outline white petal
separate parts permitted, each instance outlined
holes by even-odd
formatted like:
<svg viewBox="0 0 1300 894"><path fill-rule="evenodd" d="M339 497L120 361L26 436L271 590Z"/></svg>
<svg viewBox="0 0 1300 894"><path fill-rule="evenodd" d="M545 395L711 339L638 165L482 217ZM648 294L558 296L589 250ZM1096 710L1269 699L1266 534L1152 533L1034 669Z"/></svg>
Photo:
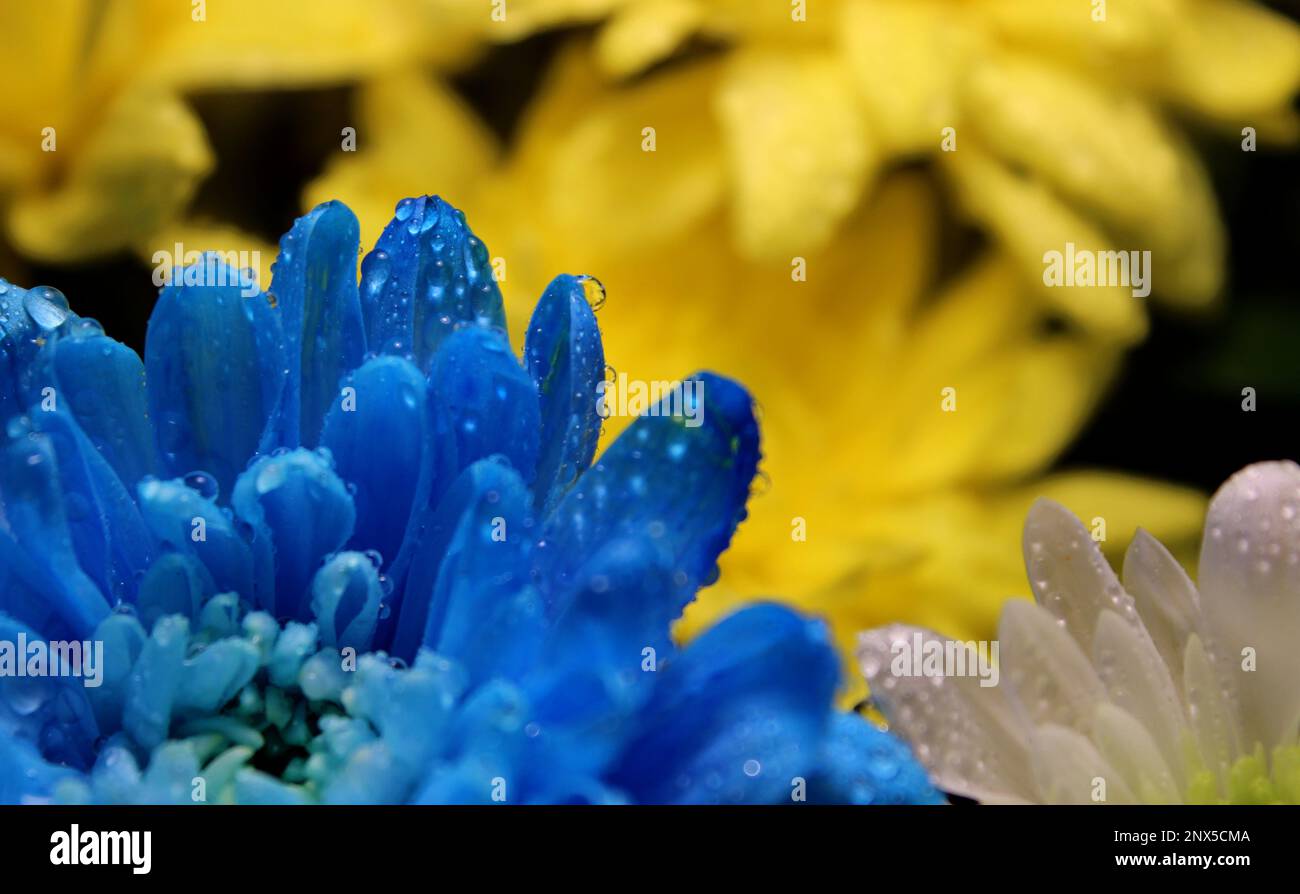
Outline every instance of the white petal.
<svg viewBox="0 0 1300 894"><path fill-rule="evenodd" d="M1201 634L1201 615L1197 591L1184 569L1162 544L1145 530L1139 527L1126 553L1123 568L1123 583L1126 591L1134 597L1137 611L1174 679L1181 681L1183 652L1191 633Z"/></svg>
<svg viewBox="0 0 1300 894"><path fill-rule="evenodd" d="M1174 771L1180 790L1185 784L1182 749L1187 726L1180 696L1169 670L1144 629L1126 623L1111 611L1105 611L1099 621L1093 648L1094 664L1113 702L1144 725L1158 748L1165 764Z"/></svg>
<svg viewBox="0 0 1300 894"><path fill-rule="evenodd" d="M1215 774L1220 792L1224 791L1227 770L1234 762L1239 752L1239 733L1238 726L1207 654L1199 638L1193 635L1188 642L1184 657L1185 689L1191 724L1203 763Z"/></svg>
<svg viewBox="0 0 1300 894"><path fill-rule="evenodd" d="M1001 693L994 687L981 687L976 677L930 677L909 675L907 666L919 636L922 642L948 642L933 632L906 625L893 625L860 633L857 656L871 689L871 696L889 720L892 731L905 737L940 789L986 802L1033 799L1033 785L1027 769L1026 731L1018 727Z"/></svg>
<svg viewBox="0 0 1300 894"><path fill-rule="evenodd" d="M1002 677L1009 688L1012 702L1032 725L1057 724L1070 727L1086 735L1090 732L1095 706L1107 700L1105 689L1089 660L1059 622L1037 605L1021 600L1011 600L1004 606L999 625Z"/></svg>
<svg viewBox="0 0 1300 894"><path fill-rule="evenodd" d="M1101 756L1119 772L1128 787L1142 803L1163 804L1182 803L1182 785L1177 782L1159 748L1146 727L1126 711L1114 705L1100 705L1097 710L1094 725L1093 739Z"/></svg>
<svg viewBox="0 0 1300 894"><path fill-rule="evenodd" d="M1210 503L1199 567L1201 606L1206 621L1207 643L1220 673L1226 676L1240 699L1246 748L1259 741L1269 750L1276 744L1293 742L1300 717L1300 577L1300 467L1291 462L1270 462L1248 466L1223 485ZM1244 666L1246 649L1252 650L1257 670Z"/></svg>
<svg viewBox="0 0 1300 894"><path fill-rule="evenodd" d="M1038 603L1062 621L1082 648L1090 650L1099 613L1109 608L1126 621L1136 624L1137 618L1132 599L1125 591L1088 531L1074 514L1058 503L1041 497L1033 505L1028 513L1023 536L1023 549L1028 575Z"/></svg>
<svg viewBox="0 0 1300 894"><path fill-rule="evenodd" d="M1090 804L1094 803L1131 804L1137 800L1119 772L1101 756L1089 740L1074 730L1049 723L1037 730L1031 744L1030 760L1041 802L1061 804Z"/></svg>

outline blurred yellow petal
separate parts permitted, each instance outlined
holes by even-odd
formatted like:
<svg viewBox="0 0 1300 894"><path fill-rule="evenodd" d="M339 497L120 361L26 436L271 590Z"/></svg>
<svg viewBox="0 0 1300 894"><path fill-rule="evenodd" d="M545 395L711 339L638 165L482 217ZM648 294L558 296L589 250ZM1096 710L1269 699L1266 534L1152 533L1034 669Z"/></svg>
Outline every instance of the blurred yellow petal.
<svg viewBox="0 0 1300 894"><path fill-rule="evenodd" d="M961 483L995 482L1040 470L1074 438L1112 376L1118 356L1113 349L1071 335L1041 336L1025 308L1028 298L1017 287L1010 264L996 260L968 274L918 323L896 376L895 393L902 406L895 416L905 423L893 435L878 461L891 464L890 480L898 493Z"/></svg>
<svg viewBox="0 0 1300 894"><path fill-rule="evenodd" d="M22 140L38 152L41 126L63 124L78 75L77 64L83 41L90 0L51 0L39 3L7 3L0 5L0 81L6 88L0 100L0 135Z"/></svg>
<svg viewBox="0 0 1300 894"><path fill-rule="evenodd" d="M1125 0L1106 4L1104 21L1094 20L1092 3L1079 4L1033 0L979 0L977 5L980 18L991 32L1007 44L1057 60L1065 59L1077 65L1110 64L1119 59L1141 60L1157 52L1180 17L1192 15L1184 9L1185 0Z"/></svg>
<svg viewBox="0 0 1300 894"><path fill-rule="evenodd" d="M1223 240L1208 179L1183 141L1144 103L1027 58L990 58L975 69L965 86L969 128L991 153L1012 164L1023 166L1067 199L1096 216L1116 238L1137 241L1117 247L1133 250L1151 250L1160 267L1156 293L1200 306L1217 296L1222 276Z"/></svg>
<svg viewBox="0 0 1300 894"><path fill-rule="evenodd" d="M201 125L185 104L172 94L139 89L121 96L104 115L104 122L66 162L71 167L50 191L21 194L9 212L9 232L16 246L33 258L46 260L83 258L138 244L173 219L188 202L197 185L213 162Z"/></svg>
<svg viewBox="0 0 1300 894"><path fill-rule="evenodd" d="M361 3L346 0L214 0L205 4L205 19L193 21L191 4L162 0L114 5L124 32L143 34L147 45L138 76L186 87L249 87L273 84L279 88L343 81L399 64L412 55L441 62L461 57L472 44L473 32L458 33L446 19L426 18L420 3L391 0Z"/></svg>
<svg viewBox="0 0 1300 894"><path fill-rule="evenodd" d="M838 31L840 49L855 78L855 84L867 108L873 132L889 151L906 154L931 151L940 144L942 128L958 125L957 84L968 54L967 13L944 2L893 2L889 0L853 0L844 5Z"/></svg>
<svg viewBox="0 0 1300 894"><path fill-rule="evenodd" d="M841 0L799 0L775 0L757 3L752 0L699 0L704 13L703 31L718 40L739 42L746 41L801 49L830 40L837 25L837 7Z"/></svg>
<svg viewBox="0 0 1300 894"><path fill-rule="evenodd" d="M968 214L994 234L1022 269L1021 281L1031 283L1034 291L1054 309L1098 335L1124 344L1140 340L1147 332L1146 312L1141 300L1133 297L1131 288L1100 286L1078 288L1048 287L1043 280L1045 252L1063 250L1069 241L1093 251L1113 249L1107 237L1081 218L1041 183L1017 175L981 150L973 140L967 139L956 152L944 154L944 169L954 183L958 200Z"/></svg>
<svg viewBox="0 0 1300 894"><path fill-rule="evenodd" d="M610 74L621 77L629 76L667 57L687 39L701 21L701 8L695 0L649 0L623 6L599 32L596 44L596 53L602 67Z"/></svg>
<svg viewBox="0 0 1300 894"><path fill-rule="evenodd" d="M841 219L855 204L876 161L846 69L835 57L755 50L734 56L717 91L716 107L726 139L733 192L733 218L741 250L757 258L786 258L820 244L830 236Z"/></svg>
<svg viewBox="0 0 1300 894"><path fill-rule="evenodd" d="M53 167L58 157L44 149L47 128L53 128L54 143L70 149L78 137L68 125L74 112L79 59L88 0L54 0L48 3L9 3L0 5L0 82L9 86L0 96L0 198L22 186L30 188L42 175L43 169Z"/></svg>
<svg viewBox="0 0 1300 894"><path fill-rule="evenodd" d="M488 13L440 15L431 0L379 0L361 5L349 0L221 0L203 4L162 0L103 2L96 0L52 0L38 4L14 3L0 7L0 76L6 84L23 86L0 95L0 192L8 231L19 250L41 260L84 259L139 243L179 215L213 162L200 124L175 92L272 86L281 89L344 82L417 62L447 64L465 59L481 41L476 35Z"/></svg>
<svg viewBox="0 0 1300 894"><path fill-rule="evenodd" d="M1236 127L1252 124L1256 116L1288 109L1300 83L1300 35L1293 22L1259 5L1231 0L1184 0L1183 13L1171 22L1167 50L1152 69L1160 94L1182 105Z"/></svg>
<svg viewBox="0 0 1300 894"><path fill-rule="evenodd" d="M1025 60L1011 59L981 66L968 85L973 122L983 141L1007 161L1027 167L1066 196L1097 215L1103 225L1121 236L1135 236L1159 255L1175 253L1179 259L1208 258L1211 263L1181 284L1162 283L1162 291L1192 290L1187 299L1204 302L1217 291L1222 236L1214 216L1214 200L1207 178L1178 136L1145 104Z"/></svg>
<svg viewBox="0 0 1300 894"><path fill-rule="evenodd" d="M990 414L998 416L996 424L989 429L978 460L966 470L965 480L994 482L1046 466L1072 442L1094 410L1101 394L1113 379L1119 357L1115 349L1079 338L1058 337L1015 347L1004 358L969 376L966 389L985 399Z"/></svg>
<svg viewBox="0 0 1300 894"><path fill-rule="evenodd" d="M625 6L637 5L637 0L484 0L480 5L484 33L490 40L513 41L549 27L594 22ZM465 0L437 0L441 5L468 6Z"/></svg>
<svg viewBox="0 0 1300 894"><path fill-rule="evenodd" d="M437 193L458 207L468 207L479 180L486 177L500 156L496 141L462 99L441 82L420 71L400 70L366 83L359 93L360 118L356 125L356 152L343 151L342 144L322 175L305 189L306 208L336 198L346 203L357 214L361 224L361 244L366 250L375 243L384 226L391 220L396 202L403 197Z"/></svg>
<svg viewBox="0 0 1300 894"><path fill-rule="evenodd" d="M628 248L672 237L716 207L722 198L724 175L719 134L708 105L719 73L716 64L695 64L653 80L602 92L593 104L583 107L565 106L539 174L544 214L566 238L599 249ZM589 72L591 63L584 53L585 67Z"/></svg>

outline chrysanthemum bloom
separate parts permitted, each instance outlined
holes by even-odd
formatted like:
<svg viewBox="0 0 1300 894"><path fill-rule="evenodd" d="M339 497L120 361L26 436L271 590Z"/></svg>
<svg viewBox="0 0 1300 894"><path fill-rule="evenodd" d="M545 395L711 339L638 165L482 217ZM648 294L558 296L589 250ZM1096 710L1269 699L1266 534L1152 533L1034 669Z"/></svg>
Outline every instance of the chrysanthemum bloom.
<svg viewBox="0 0 1300 894"><path fill-rule="evenodd" d="M1300 803L1300 650L1300 467L1290 461L1252 465L1231 478L1213 498L1207 516L1196 585L1158 541L1140 530L1125 555L1122 585L1079 521L1060 505L1044 500L1034 505L1025 524L1023 553L1037 604L1016 600L1006 603L1000 623L997 674L972 675L971 653L930 631L898 625L862 633L859 655L875 701L944 789L984 801L1148 803Z"/></svg>
<svg viewBox="0 0 1300 894"><path fill-rule="evenodd" d="M595 235L591 245L633 245L671 235L720 204L728 208L737 246L750 259L787 262L832 240L882 173L920 157L939 167L964 213L1006 248L1039 299L1113 339L1134 340L1145 331L1145 309L1124 289L1043 288L1043 253L1070 242L1093 249L1151 249L1156 298L1192 308L1212 302L1222 281L1223 238L1208 178L1185 134L1187 119L1232 141L1287 142L1298 133L1290 102L1300 86L1300 29L1253 0L1149 0L1101 4L1063 0L819 0L810 3L737 0L519 0L501 21L481 19L483 37L505 42L547 27L588 21L598 25L584 69L596 95L557 140L547 175L557 186L544 213ZM654 127L660 147L677 163L655 165L625 133ZM636 214L617 212L630 199L640 205Z"/></svg>
<svg viewBox="0 0 1300 894"><path fill-rule="evenodd" d="M245 292L246 281L211 254L163 290L150 321L144 360L71 311L59 292L0 283L0 415L5 421L0 477L0 800L327 802L784 801L935 801L938 797L902 744L858 717L831 711L839 664L824 625L768 603L738 612L677 653L668 626L715 568L740 519L759 457L758 428L745 389L708 372L691 378L690 407L654 407L592 464L600 425L596 388L606 364L584 277L559 276L544 293L529 323L523 366L511 351L487 252L458 211L436 198L405 199L356 279L358 221L346 206L328 202L298 221L282 242L269 293ZM14 676L24 642L84 643L82 675Z"/></svg>

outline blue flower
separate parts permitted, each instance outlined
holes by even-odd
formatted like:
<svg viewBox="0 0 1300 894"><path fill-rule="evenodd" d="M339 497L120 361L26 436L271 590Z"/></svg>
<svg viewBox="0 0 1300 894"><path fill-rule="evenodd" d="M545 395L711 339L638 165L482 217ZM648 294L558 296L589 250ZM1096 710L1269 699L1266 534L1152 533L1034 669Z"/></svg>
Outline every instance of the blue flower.
<svg viewBox="0 0 1300 894"><path fill-rule="evenodd" d="M428 196L404 200L356 279L358 221L336 201L312 210L282 240L269 291L245 298L238 273L208 255L163 288L149 324L144 361L48 288L24 290L0 280L0 643L84 644L82 675L0 676L0 801L187 802L638 802L939 801L903 745L858 717L831 710L839 665L823 625L769 603L742 609L679 651L668 630L687 602L716 575L716 562L742 518L760 450L750 396L737 384L707 372L691 377L697 414L644 414L592 464L602 420L595 397L606 368L587 277L558 276L544 293L529 324L522 365L511 350L488 253L455 208Z"/></svg>

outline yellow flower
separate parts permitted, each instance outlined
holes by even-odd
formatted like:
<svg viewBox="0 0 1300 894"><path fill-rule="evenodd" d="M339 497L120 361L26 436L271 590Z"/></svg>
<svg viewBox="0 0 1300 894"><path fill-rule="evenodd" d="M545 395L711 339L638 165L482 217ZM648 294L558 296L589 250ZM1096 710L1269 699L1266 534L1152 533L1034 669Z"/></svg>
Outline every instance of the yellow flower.
<svg viewBox="0 0 1300 894"><path fill-rule="evenodd" d="M959 208L1005 248L1041 301L1106 337L1130 343L1145 334L1146 316L1127 288L1053 289L1043 285L1043 254L1072 242L1089 250L1150 250L1156 298L1190 309L1212 303L1222 286L1224 241L1210 184L1177 121L1188 118L1237 140L1249 126L1260 141L1290 141L1299 129L1289 104L1300 82L1300 30L1280 16L1246 0L1130 0L1107 4L1063 0L777 0L511 0L504 21L482 20L483 36L504 41L559 23L598 22L590 78L629 79L645 110L661 113L636 124L668 129L670 120L710 119L715 129L707 143L688 144L665 132L663 150L689 153L696 177L689 198L664 193L648 212L611 229L609 238L637 242L681 232L722 195L736 244L750 259L781 260L805 254L843 230L860 197L886 170L917 158L929 159L940 169ZM692 42L715 48L713 72L693 92L677 91L675 109L654 109L648 96L669 90L675 66L655 67ZM572 207L601 201L609 171L569 183ZM572 128L595 141L594 126L575 113ZM572 172L588 172L596 157L572 161Z"/></svg>
<svg viewBox="0 0 1300 894"><path fill-rule="evenodd" d="M970 636L988 636L1003 598L1019 590L1018 524L1035 496L1046 493L1092 520L1108 543L1127 541L1142 507L1146 526L1176 545L1194 537L1205 502L1197 492L1102 472L1043 473L1078 430L1110 379L1121 350L1092 331L1049 328L1011 253L997 244L977 249L941 280L938 201L932 181L918 174L887 177L873 197L848 211L837 236L801 256L803 262L753 260L728 236L718 127L709 116L694 114L691 100L716 86L723 66L705 62L623 91L598 82L580 51L564 57L529 113L507 161L486 173L479 159L495 157L492 137L437 83L397 74L368 85L362 92L362 113L379 127L369 149L339 160L307 191L306 205L336 195L356 210L368 241L392 214L392 197L434 188L471 214L492 255L504 260L502 287L514 318L555 269L599 276L609 297L600 314L608 361L621 373L642 381L668 380L682 369L713 368L744 381L763 406L764 466L770 480L724 558L721 578L687 614L681 632L688 635L741 601L768 594L827 615L848 654L858 629L900 619ZM656 152L642 152L642 126L658 123Z"/></svg>
<svg viewBox="0 0 1300 894"><path fill-rule="evenodd" d="M194 221L175 231L195 190L215 164L200 121L181 96L182 92L274 86L281 89L350 81L412 58L445 64L460 58L475 41L469 29L427 16L419 0L357 4L347 0L215 0L211 3L162 0L45 0L0 5L0 104L0 209L9 238L26 256L48 261L78 260L128 248L149 254L183 234L199 235ZM240 245L262 246L236 233Z"/></svg>

